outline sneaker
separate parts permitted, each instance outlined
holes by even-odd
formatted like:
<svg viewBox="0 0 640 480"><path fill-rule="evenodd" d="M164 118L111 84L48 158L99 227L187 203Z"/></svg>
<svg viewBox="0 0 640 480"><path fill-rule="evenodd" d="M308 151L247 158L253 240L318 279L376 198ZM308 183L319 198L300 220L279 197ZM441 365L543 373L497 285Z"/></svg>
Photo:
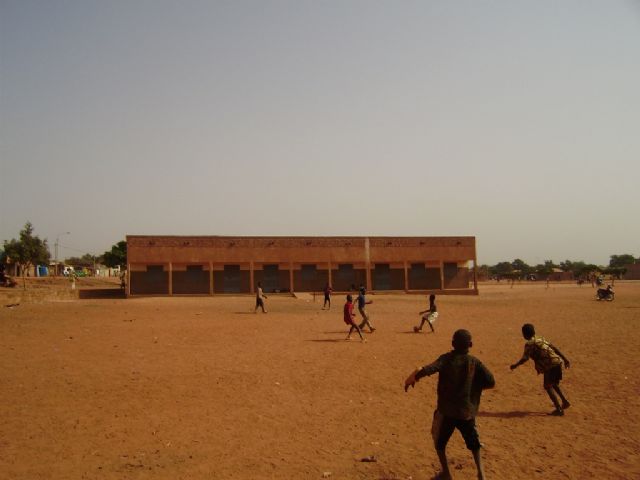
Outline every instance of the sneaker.
<svg viewBox="0 0 640 480"><path fill-rule="evenodd" d="M371 327L370 332L370 333L374 333L376 329L377 328Z"/></svg>
<svg viewBox="0 0 640 480"><path fill-rule="evenodd" d="M567 401L565 402L563 402L562 407L563 411L564 410L570 407L572 405Z"/></svg>
<svg viewBox="0 0 640 480"><path fill-rule="evenodd" d="M564 416L564 411L560 409L557 409L553 411L548 415L555 416Z"/></svg>

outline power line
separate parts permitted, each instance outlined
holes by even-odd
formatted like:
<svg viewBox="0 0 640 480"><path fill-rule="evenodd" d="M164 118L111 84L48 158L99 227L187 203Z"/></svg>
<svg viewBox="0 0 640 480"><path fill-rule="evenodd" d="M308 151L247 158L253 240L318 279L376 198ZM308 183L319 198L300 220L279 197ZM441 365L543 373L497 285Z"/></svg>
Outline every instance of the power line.
<svg viewBox="0 0 640 480"><path fill-rule="evenodd" d="M60 247L77 252L94 256L98 256L84 250L72 247L67 246L65 245L59 244L59 248Z"/></svg>

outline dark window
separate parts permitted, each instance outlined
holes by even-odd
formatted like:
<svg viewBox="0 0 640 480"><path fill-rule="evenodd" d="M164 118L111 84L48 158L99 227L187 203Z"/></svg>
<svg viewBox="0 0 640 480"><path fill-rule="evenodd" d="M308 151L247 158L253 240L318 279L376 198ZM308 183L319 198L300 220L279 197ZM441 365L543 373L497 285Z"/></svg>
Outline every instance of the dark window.
<svg viewBox="0 0 640 480"><path fill-rule="evenodd" d="M277 264L275 265L263 265L262 287L265 292L272 292L276 291L280 289L279 282L279 268Z"/></svg>
<svg viewBox="0 0 640 480"><path fill-rule="evenodd" d="M223 284L225 293L239 293L241 290L241 282L240 265L224 265L224 271Z"/></svg>
<svg viewBox="0 0 640 480"><path fill-rule="evenodd" d="M390 268L389 264L375 264L374 272L374 290L391 290L391 283Z"/></svg>
<svg viewBox="0 0 640 480"><path fill-rule="evenodd" d="M316 277L316 272L317 270L316 265L303 265L302 264L301 269L302 280L305 284L310 281L312 284Z"/></svg>

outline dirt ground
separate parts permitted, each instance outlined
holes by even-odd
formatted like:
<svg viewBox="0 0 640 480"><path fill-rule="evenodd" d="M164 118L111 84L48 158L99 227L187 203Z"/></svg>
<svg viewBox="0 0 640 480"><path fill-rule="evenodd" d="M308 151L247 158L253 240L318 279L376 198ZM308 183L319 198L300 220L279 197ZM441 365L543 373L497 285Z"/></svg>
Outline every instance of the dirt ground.
<svg viewBox="0 0 640 480"><path fill-rule="evenodd" d="M640 479L640 382L637 369L640 338L640 282L617 282L615 302L596 302L591 286L530 284L481 286L480 297L438 296L439 315L435 334L411 332L427 302L423 295L373 295L369 310L377 332L367 335L368 343L344 340L346 328L342 320L343 296L335 296L331 311L322 311L320 299L269 296L266 314L252 314L252 297L98 299L27 302L14 307L0 307L0 479L244 479L431 479L439 468L428 432L436 400L436 377L425 378L406 394L402 382L415 366L430 362L449 349L453 331L467 327L474 335L473 353L496 375L496 389L484 392L478 421L488 479ZM512 373L508 366L520 358L524 346L519 327L529 321L573 362L561 385L573 405L562 418L548 416L552 406L530 361ZM455 479L475 479L472 457L457 432L447 447ZM373 455L377 462L361 462L361 458Z"/></svg>

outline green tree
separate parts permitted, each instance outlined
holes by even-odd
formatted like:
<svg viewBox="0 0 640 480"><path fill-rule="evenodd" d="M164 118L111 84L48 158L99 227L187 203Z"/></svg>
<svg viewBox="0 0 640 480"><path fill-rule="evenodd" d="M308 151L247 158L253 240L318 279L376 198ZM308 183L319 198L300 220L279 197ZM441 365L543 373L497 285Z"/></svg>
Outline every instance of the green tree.
<svg viewBox="0 0 640 480"><path fill-rule="evenodd" d="M628 265L635 263L635 259L633 255L629 254L622 254L620 255L611 255L610 258L609 267L614 268L622 268Z"/></svg>
<svg viewBox="0 0 640 480"><path fill-rule="evenodd" d="M520 259L515 259L511 264L513 268L514 271L519 271L521 275L526 275L530 273L532 269L527 263Z"/></svg>
<svg viewBox="0 0 640 480"><path fill-rule="evenodd" d="M482 264L477 267L477 272L479 277L483 278L488 278L490 275L490 267L486 264Z"/></svg>
<svg viewBox="0 0 640 480"><path fill-rule="evenodd" d="M595 272L601 270L598 266L594 264L588 264L583 261L574 261L566 260L560 263L560 268L564 271L573 273L574 277L586 277L590 273Z"/></svg>
<svg viewBox="0 0 640 480"><path fill-rule="evenodd" d="M566 272L574 270L573 269L574 262L571 261L567 259L567 260L560 262L559 267L562 270Z"/></svg>
<svg viewBox="0 0 640 480"><path fill-rule="evenodd" d="M97 256L88 253L80 257L71 257L66 259L65 262L66 264L74 266L89 267L93 268L94 264L101 261L101 257Z"/></svg>
<svg viewBox="0 0 640 480"><path fill-rule="evenodd" d="M539 264L534 267L535 272L539 275L544 276L550 275L553 271L554 268L557 268L557 265L551 260L545 260L543 264Z"/></svg>
<svg viewBox="0 0 640 480"><path fill-rule="evenodd" d="M127 260L127 246L126 241L121 241L116 244L112 246L111 250L104 253L102 257L105 265L110 268L114 268L119 267L126 270Z"/></svg>
<svg viewBox="0 0 640 480"><path fill-rule="evenodd" d="M604 269L603 268L603 273L607 274L612 275L617 279L620 279L626 273L627 269L622 267L608 267Z"/></svg>
<svg viewBox="0 0 640 480"><path fill-rule="evenodd" d="M573 271L575 277L581 277L586 278L590 274L594 272L600 271L600 267L594 264L588 264L584 262L576 262Z"/></svg>
<svg viewBox="0 0 640 480"><path fill-rule="evenodd" d="M495 265L491 268L492 273L502 277L506 276L510 276L513 270L512 263L504 261L506 262L500 262Z"/></svg>
<svg viewBox="0 0 640 480"><path fill-rule="evenodd" d="M23 278L23 286L26 290L26 281L25 276L28 269L32 266L40 264L48 264L50 257L47 240L41 240L38 236L34 235L34 229L31 223L27 222L24 227L20 232L20 240L12 239L10 242L4 241L4 251L7 257L20 266L21 274Z"/></svg>

